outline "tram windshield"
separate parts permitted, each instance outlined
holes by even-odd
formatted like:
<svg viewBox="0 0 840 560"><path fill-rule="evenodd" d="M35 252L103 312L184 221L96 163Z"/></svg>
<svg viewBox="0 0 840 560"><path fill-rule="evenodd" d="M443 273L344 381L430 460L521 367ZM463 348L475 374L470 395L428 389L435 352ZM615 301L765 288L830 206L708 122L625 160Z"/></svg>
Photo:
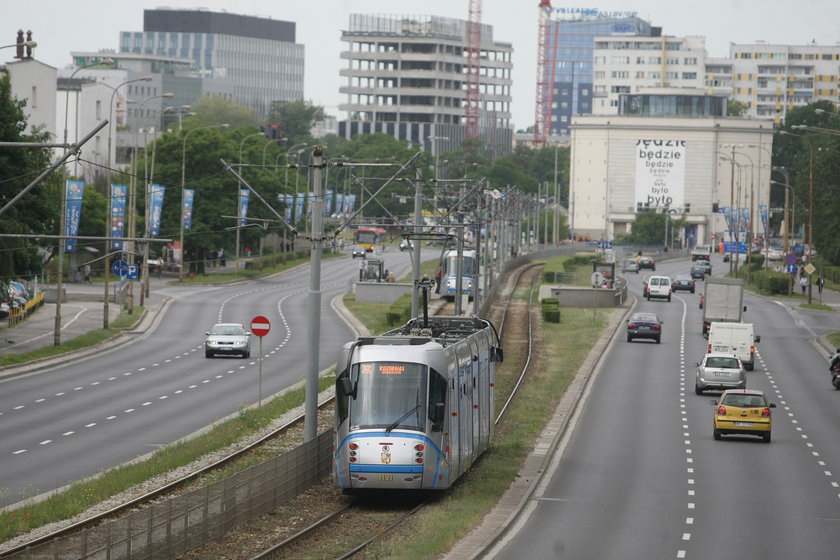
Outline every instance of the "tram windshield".
<svg viewBox="0 0 840 560"><path fill-rule="evenodd" d="M353 376L357 381L356 397L351 403L350 414L350 430L359 429L381 428L389 430L398 429L425 430L428 367L422 364L398 362L364 362L353 366Z"/></svg>
<svg viewBox="0 0 840 560"><path fill-rule="evenodd" d="M476 260L470 256L464 256L462 259L462 267L461 271L462 277L468 277L475 276L476 272L475 267ZM457 256L454 255L447 258L445 264L445 271L447 276L453 276L457 274Z"/></svg>

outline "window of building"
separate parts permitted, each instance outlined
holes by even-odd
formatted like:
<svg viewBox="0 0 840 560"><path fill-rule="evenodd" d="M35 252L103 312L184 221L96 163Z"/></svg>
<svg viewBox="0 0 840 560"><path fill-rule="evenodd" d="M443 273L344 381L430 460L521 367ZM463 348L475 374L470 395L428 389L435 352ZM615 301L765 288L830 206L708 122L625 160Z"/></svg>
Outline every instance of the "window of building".
<svg viewBox="0 0 840 560"><path fill-rule="evenodd" d="M594 77L597 78L602 79L606 77L606 73L603 71L597 71L594 73Z"/></svg>
<svg viewBox="0 0 840 560"><path fill-rule="evenodd" d="M627 71L614 71L610 74L612 78L620 78L618 79L624 78L628 78L629 76L629 72Z"/></svg>
<svg viewBox="0 0 840 560"><path fill-rule="evenodd" d="M697 73L695 72L683 72L682 75L682 79L690 80L694 80L697 79Z"/></svg>
<svg viewBox="0 0 840 560"><path fill-rule="evenodd" d="M662 59L660 58L662 57L649 57L648 59L648 63L651 64L661 64Z"/></svg>
<svg viewBox="0 0 840 560"><path fill-rule="evenodd" d="M98 121L102 119L101 111L101 107L102 103L101 100L97 100L95 106L95 117Z"/></svg>
<svg viewBox="0 0 840 560"><path fill-rule="evenodd" d="M687 65L695 65L698 63L696 57L687 57L685 58L684 59L684 64Z"/></svg>
<svg viewBox="0 0 840 560"><path fill-rule="evenodd" d="M38 94L37 86L32 86L31 91L30 101L30 105L32 109L36 109L38 106L38 101L37 92ZM69 95L68 91L65 95Z"/></svg>
<svg viewBox="0 0 840 560"><path fill-rule="evenodd" d="M666 72L665 76L667 80L668 79L676 79L679 77L679 73L677 72Z"/></svg>
<svg viewBox="0 0 840 560"><path fill-rule="evenodd" d="M630 59L628 58L630 57L622 56L615 56L611 57L611 63L614 64L618 65L629 64Z"/></svg>

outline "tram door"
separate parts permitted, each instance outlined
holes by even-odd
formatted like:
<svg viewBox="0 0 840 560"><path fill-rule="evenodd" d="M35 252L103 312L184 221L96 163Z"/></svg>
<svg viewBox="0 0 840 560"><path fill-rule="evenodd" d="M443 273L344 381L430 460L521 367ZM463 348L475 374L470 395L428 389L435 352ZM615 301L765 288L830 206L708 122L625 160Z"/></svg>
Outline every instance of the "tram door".
<svg viewBox="0 0 840 560"><path fill-rule="evenodd" d="M459 460L459 475L465 470L464 465L470 463L473 447L473 389L474 379L473 364L468 346L461 346L458 357L459 361L459 384L460 388L459 395L460 404L459 408L460 428L460 438L461 450Z"/></svg>

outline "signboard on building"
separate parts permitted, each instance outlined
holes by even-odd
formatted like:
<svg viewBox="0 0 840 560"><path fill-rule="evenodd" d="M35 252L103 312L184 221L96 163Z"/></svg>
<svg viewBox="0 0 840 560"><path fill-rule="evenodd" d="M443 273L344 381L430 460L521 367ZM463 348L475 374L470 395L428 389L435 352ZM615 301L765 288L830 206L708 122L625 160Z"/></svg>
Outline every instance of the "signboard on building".
<svg viewBox="0 0 840 560"><path fill-rule="evenodd" d="M652 139L638 139L636 143L636 166L635 199L636 205L653 209L660 208L676 209L684 207L685 189L685 157L686 143L682 140Z"/></svg>

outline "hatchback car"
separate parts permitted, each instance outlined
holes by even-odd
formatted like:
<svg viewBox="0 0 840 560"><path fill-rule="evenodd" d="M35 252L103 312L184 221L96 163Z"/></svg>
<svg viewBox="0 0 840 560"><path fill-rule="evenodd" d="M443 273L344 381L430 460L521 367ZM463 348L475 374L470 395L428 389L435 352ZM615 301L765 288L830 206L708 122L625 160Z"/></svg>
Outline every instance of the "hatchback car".
<svg viewBox="0 0 840 560"><path fill-rule="evenodd" d="M639 265L635 260L631 259L626 260L622 261L622 272L633 272L637 274L639 273Z"/></svg>
<svg viewBox="0 0 840 560"><path fill-rule="evenodd" d="M710 353L704 356L702 362L696 363L695 386L695 394L700 395L706 390L746 389L746 372L744 366L738 358L730 354Z"/></svg>
<svg viewBox="0 0 840 560"><path fill-rule="evenodd" d="M656 270L655 261L653 257L643 256L639 259L638 264L640 269L649 269L654 271Z"/></svg>
<svg viewBox="0 0 840 560"><path fill-rule="evenodd" d="M352 258L360 257L362 258L366 258L366 250L363 246L353 245L351 249Z"/></svg>
<svg viewBox="0 0 840 560"><path fill-rule="evenodd" d="M693 294L695 291L695 283L692 277L688 275L677 275L672 281L672 289L674 292L679 291L688 291Z"/></svg>
<svg viewBox="0 0 840 560"><path fill-rule="evenodd" d="M627 341L630 342L636 339L653 339L657 343L661 343L662 323L656 314L648 313L634 313L627 322Z"/></svg>
<svg viewBox="0 0 840 560"><path fill-rule="evenodd" d="M697 279L704 280L705 274L705 267L697 266L692 266L690 270L690 275L692 279Z"/></svg>
<svg viewBox="0 0 840 560"><path fill-rule="evenodd" d="M772 420L772 408L776 408L775 403L770 403L761 391L749 390L727 390L721 396L719 400L712 400L711 404L715 405L713 425L713 435L715 440L720 440L722 435L735 434L742 434L759 436L767 443L771 442Z"/></svg>
<svg viewBox="0 0 840 560"><path fill-rule="evenodd" d="M247 359L250 355L250 332L246 331L242 324L236 323L220 323L213 326L211 330L206 333L205 348L205 354L206 358L212 358L218 355L237 355Z"/></svg>

